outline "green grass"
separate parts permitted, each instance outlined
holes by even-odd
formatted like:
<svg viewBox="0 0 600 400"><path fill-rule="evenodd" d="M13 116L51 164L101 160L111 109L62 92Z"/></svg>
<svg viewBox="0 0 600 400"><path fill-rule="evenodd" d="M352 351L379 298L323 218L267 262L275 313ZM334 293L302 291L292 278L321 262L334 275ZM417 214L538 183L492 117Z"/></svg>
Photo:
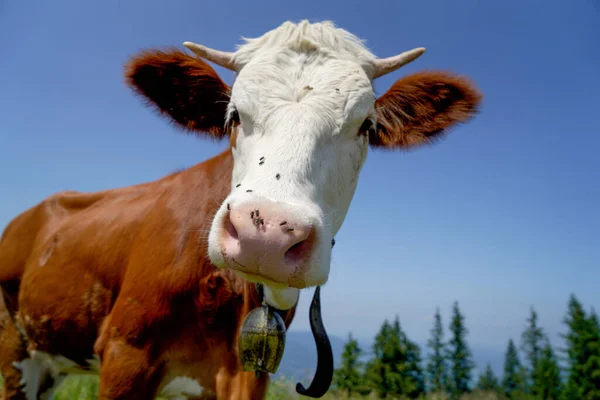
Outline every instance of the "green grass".
<svg viewBox="0 0 600 400"><path fill-rule="evenodd" d="M278 400L282 399L299 400L305 400L309 398L298 395L295 391L295 383L282 379L277 380L272 380L266 400ZM379 397L374 393L365 396L355 395L349 397L344 393L337 393L331 389L322 399L325 400L379 400ZM493 392L485 392L477 391L470 394L462 396L459 400L506 400L508 399ZM418 399L421 400L449 400L448 396L444 394L429 394ZM404 397L388 397L387 400L409 400Z"/></svg>
<svg viewBox="0 0 600 400"><path fill-rule="evenodd" d="M54 395L53 400L96 400L97 396L99 381L98 376L69 376L63 383ZM267 400L303 400L308 398L298 395L295 391L295 383L289 381L282 378L283 379L272 380L267 396ZM344 394L335 393L334 391L330 391L321 399L326 400L375 400L379 398L373 394L367 396L356 396L348 397ZM477 392L461 397L461 400L505 400L506 398L490 392ZM449 398L444 395L429 394L419 400L446 400ZM388 398L388 400L406 400L402 398ZM0 388L2 380L0 375Z"/></svg>
<svg viewBox="0 0 600 400"><path fill-rule="evenodd" d="M53 398L55 400L93 400L97 399L97 394L99 386L99 378L96 376L69 376L58 389Z"/></svg>

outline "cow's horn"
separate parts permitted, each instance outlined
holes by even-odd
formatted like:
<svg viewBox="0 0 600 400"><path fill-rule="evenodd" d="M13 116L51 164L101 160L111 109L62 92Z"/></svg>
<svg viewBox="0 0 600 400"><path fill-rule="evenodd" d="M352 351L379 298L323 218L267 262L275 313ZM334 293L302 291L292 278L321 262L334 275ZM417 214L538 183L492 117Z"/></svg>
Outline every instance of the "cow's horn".
<svg viewBox="0 0 600 400"><path fill-rule="evenodd" d="M233 60L234 53L230 52L226 52L209 48L202 45L187 41L183 43L183 45L199 56L204 58L214 63L230 70L235 71L235 68Z"/></svg>
<svg viewBox="0 0 600 400"><path fill-rule="evenodd" d="M420 56L425 52L425 48L420 47L402 53L398 55L386 58L382 58L375 61L375 69L373 75L373 79L377 78L394 71L407 64L413 61Z"/></svg>

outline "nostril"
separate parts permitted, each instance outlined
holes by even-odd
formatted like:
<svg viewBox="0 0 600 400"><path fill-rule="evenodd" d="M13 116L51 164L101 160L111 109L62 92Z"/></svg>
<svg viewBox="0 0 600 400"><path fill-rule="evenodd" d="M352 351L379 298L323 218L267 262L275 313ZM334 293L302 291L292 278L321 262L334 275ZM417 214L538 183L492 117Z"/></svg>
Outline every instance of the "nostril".
<svg viewBox="0 0 600 400"><path fill-rule="evenodd" d="M284 257L285 262L292 263L299 262L306 259L311 253L315 238L314 230L311 231L307 238L298 242L294 244L285 252Z"/></svg>
<svg viewBox="0 0 600 400"><path fill-rule="evenodd" d="M236 229L231 220L231 214L229 211L224 219L225 221L225 225L224 227L226 232L228 236L236 240L238 239L238 233Z"/></svg>
<svg viewBox="0 0 600 400"><path fill-rule="evenodd" d="M297 262L307 257L309 250L308 240L305 240L295 244L287 250L285 254L284 253L284 258L286 262Z"/></svg>

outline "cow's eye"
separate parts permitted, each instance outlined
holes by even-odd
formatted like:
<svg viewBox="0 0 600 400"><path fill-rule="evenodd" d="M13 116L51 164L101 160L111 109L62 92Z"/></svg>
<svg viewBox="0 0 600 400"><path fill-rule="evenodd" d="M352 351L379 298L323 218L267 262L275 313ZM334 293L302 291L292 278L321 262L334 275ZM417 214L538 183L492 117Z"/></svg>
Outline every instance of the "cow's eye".
<svg viewBox="0 0 600 400"><path fill-rule="evenodd" d="M228 126L231 127L235 127L239 125L240 123L240 119L239 115L238 110L234 108L230 114L228 122Z"/></svg>
<svg viewBox="0 0 600 400"><path fill-rule="evenodd" d="M359 131L359 136L366 135L368 136L374 133L374 126L373 122L371 118L367 118L363 123L360 128Z"/></svg>

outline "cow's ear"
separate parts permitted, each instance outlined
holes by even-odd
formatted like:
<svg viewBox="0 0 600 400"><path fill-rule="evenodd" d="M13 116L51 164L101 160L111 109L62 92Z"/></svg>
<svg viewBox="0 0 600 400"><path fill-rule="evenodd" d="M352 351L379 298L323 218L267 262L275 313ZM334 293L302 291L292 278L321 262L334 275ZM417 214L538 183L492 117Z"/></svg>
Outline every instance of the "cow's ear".
<svg viewBox="0 0 600 400"><path fill-rule="evenodd" d="M370 145L374 147L392 149L406 149L431 142L440 137L453 125L467 121L477 113L482 96L471 82L464 78L445 72L419 72L402 78L395 82L387 92L376 100L375 107L377 118L377 129L371 131L369 138Z"/></svg>
<svg viewBox="0 0 600 400"><path fill-rule="evenodd" d="M168 116L177 126L191 132L204 132L215 138L221 138L226 134L224 126L227 106L229 99L230 88L223 82L216 72L205 61L176 50L165 51L147 50L136 55L126 64L125 75L127 84L137 93L146 99L148 104L154 108L162 115Z"/></svg>

